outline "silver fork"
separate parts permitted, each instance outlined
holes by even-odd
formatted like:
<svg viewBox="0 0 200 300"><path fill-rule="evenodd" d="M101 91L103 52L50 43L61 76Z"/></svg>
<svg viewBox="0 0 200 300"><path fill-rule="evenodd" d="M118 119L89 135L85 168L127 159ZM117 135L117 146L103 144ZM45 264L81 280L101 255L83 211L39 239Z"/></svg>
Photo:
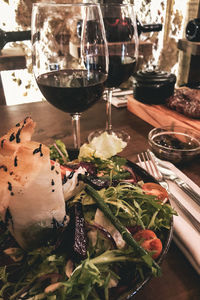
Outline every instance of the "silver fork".
<svg viewBox="0 0 200 300"><path fill-rule="evenodd" d="M159 171L156 164L154 159L150 152L151 151L148 151L137 155L138 159L139 165L144 169L158 181L162 187L163 187L167 190L169 197L169 199L173 201L182 212L187 218L190 222L194 228L200 232L200 223L187 209L175 196L170 193L169 189L168 184L163 178L163 176Z"/></svg>
<svg viewBox="0 0 200 300"><path fill-rule="evenodd" d="M194 190L193 190L191 186L190 186L180 178L170 169L165 165L162 164L162 161L161 161L154 157L154 154L148 150L148 154L149 152L155 161L157 166L157 167L162 175L163 175L163 179L169 180L176 183L179 187L181 189L194 201L199 205L200 205L200 195Z"/></svg>

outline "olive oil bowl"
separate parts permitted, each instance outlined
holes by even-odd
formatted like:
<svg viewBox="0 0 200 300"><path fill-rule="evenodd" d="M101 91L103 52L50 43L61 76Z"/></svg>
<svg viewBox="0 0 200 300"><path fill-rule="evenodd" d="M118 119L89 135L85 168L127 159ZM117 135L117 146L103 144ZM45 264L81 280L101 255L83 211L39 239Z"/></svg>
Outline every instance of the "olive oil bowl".
<svg viewBox="0 0 200 300"><path fill-rule="evenodd" d="M148 135L148 141L151 151L160 159L169 161L176 164L184 163L190 161L196 157L200 154L200 136L198 132L184 127L178 126L167 126L160 128L155 128L150 131Z"/></svg>

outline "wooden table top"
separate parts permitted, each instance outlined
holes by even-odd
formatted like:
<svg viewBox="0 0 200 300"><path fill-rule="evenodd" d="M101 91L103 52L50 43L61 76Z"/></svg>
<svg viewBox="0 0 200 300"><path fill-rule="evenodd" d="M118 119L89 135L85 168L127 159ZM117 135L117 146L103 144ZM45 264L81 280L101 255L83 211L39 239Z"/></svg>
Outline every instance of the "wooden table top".
<svg viewBox="0 0 200 300"><path fill-rule="evenodd" d="M134 298L136 300L200 300L200 280L199 276L182 253L172 241L169 251L162 265L162 269L163 275L159 278L152 278ZM69 148L73 146L72 132L70 115L58 110L46 102L24 104L13 106L0 106L0 136L6 133L5 132L27 116L30 115L37 124L33 140L49 145L56 139L62 139ZM135 162L137 153L141 152L147 149L148 145L147 137L148 133L153 127L132 114L125 108L117 109L113 107L112 114L112 119L113 127L126 130L130 134L131 139L128 145L122 155ZM105 102L101 100L88 110L82 114L81 121L81 130L82 144L86 141L90 132L96 129L102 129L105 122ZM200 157L188 165L182 166L179 168L197 184L200 185L200 174L199 170L200 162Z"/></svg>

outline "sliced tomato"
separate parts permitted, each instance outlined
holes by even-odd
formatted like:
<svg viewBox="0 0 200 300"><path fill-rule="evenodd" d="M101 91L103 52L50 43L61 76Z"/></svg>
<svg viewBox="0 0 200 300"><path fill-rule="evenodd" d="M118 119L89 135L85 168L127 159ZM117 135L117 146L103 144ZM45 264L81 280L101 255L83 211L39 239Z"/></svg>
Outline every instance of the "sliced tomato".
<svg viewBox="0 0 200 300"><path fill-rule="evenodd" d="M153 252L152 257L153 259L157 259L161 253L162 251L162 243L160 239L159 238L155 238L153 239L147 240L142 243L141 245L145 250L149 252Z"/></svg>
<svg viewBox="0 0 200 300"><path fill-rule="evenodd" d="M140 243L141 247L143 247L146 251L151 252L153 252L152 257L154 259L158 258L162 251L162 242L152 230L144 229L145 230L140 230L133 235L133 237L136 241Z"/></svg>
<svg viewBox="0 0 200 300"><path fill-rule="evenodd" d="M150 182L148 183L144 183L142 187L142 188L146 194L154 195L155 196L162 202L168 199L168 194L165 188L164 188L160 185L156 183L152 183Z"/></svg>
<svg viewBox="0 0 200 300"><path fill-rule="evenodd" d="M72 172L73 170L71 168L61 165L60 164L61 173L62 177L66 175L66 171Z"/></svg>
<svg viewBox="0 0 200 300"><path fill-rule="evenodd" d="M70 171L68 172L74 171L72 169L66 166L62 165L60 165L61 175L63 178L65 174L66 176L66 171ZM56 162L52 160L50 161L52 166L53 165L56 163Z"/></svg>

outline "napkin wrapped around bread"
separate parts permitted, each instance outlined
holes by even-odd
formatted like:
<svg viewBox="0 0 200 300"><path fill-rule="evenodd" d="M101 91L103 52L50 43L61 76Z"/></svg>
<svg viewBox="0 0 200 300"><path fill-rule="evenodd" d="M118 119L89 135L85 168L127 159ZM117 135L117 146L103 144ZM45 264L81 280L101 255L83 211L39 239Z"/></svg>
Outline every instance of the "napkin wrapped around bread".
<svg viewBox="0 0 200 300"><path fill-rule="evenodd" d="M34 131L35 125L32 119L29 117L19 123L4 136L0 138L0 217L16 240L21 247L27 250L44 245L45 241L53 237L58 226L65 226L68 221L65 209L65 203L62 188L62 183L60 171L60 166L57 162L52 166L50 161L49 148L42 144L32 141L31 138Z"/></svg>

